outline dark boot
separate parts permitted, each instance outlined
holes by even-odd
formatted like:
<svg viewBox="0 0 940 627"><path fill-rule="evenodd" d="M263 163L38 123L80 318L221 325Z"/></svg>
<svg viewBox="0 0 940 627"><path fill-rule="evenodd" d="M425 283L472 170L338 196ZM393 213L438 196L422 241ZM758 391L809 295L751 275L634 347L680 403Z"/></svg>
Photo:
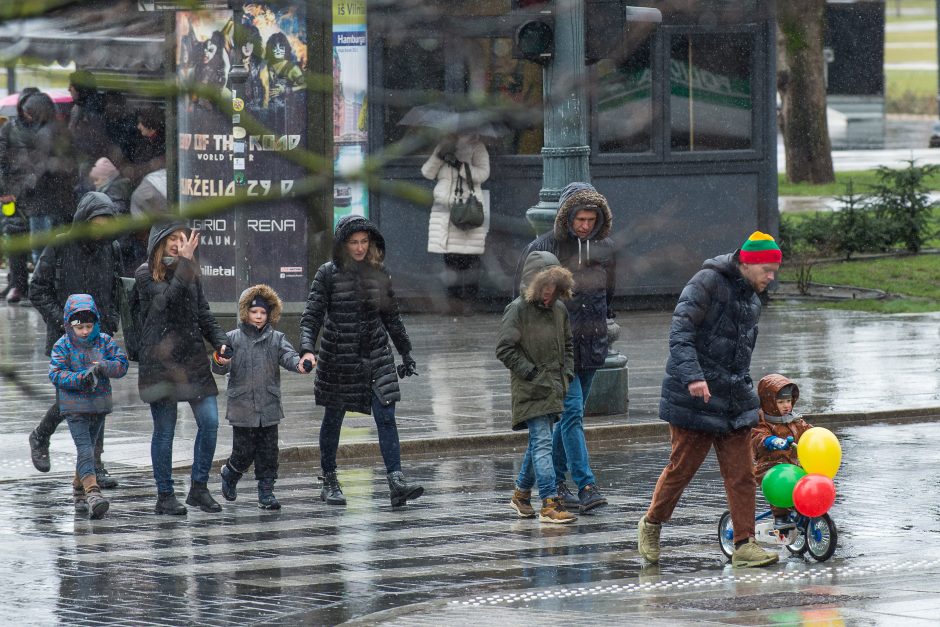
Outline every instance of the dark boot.
<svg viewBox="0 0 940 627"><path fill-rule="evenodd" d="M97 481L100 488L105 489L112 489L118 487L118 481L112 478L104 466L101 458L103 451L103 430L96 442L94 454L95 458L95 469Z"/></svg>
<svg viewBox="0 0 940 627"><path fill-rule="evenodd" d="M187 514L187 508L178 501L174 493L158 493L158 497L155 509L155 514L176 515L183 515Z"/></svg>
<svg viewBox="0 0 940 627"><path fill-rule="evenodd" d="M49 443L48 439L42 439L35 429L29 436L29 442L32 462L35 468L41 472L49 472L51 465L48 452Z"/></svg>
<svg viewBox="0 0 940 627"><path fill-rule="evenodd" d="M62 421L62 417L59 411L58 404L56 402L48 408L40 422L29 437L32 461L35 467L41 472L48 472L52 466L49 457L49 441L59 425Z"/></svg>
<svg viewBox="0 0 940 627"><path fill-rule="evenodd" d="M258 505L260 509L273 510L279 510L281 507L273 493L273 487L276 480L270 479L263 479L258 481Z"/></svg>
<svg viewBox="0 0 940 627"><path fill-rule="evenodd" d="M82 482L91 519L101 519L107 512L109 508L109 503L102 495L94 475L90 475L82 478Z"/></svg>
<svg viewBox="0 0 940 627"><path fill-rule="evenodd" d="M221 469L221 489L223 497L228 501L235 501L237 497L237 491L236 486L243 473L236 470L227 462Z"/></svg>
<svg viewBox="0 0 940 627"><path fill-rule="evenodd" d="M393 507L404 506L408 500L413 500L419 498L423 493L425 489L421 486L416 484L408 483L401 471L395 471L387 474L390 491L391 504Z"/></svg>
<svg viewBox="0 0 940 627"><path fill-rule="evenodd" d="M192 481L190 490L186 499L186 505L197 506L203 511L209 513L221 512L221 505L213 499L207 488L207 482L202 482Z"/></svg>
<svg viewBox="0 0 940 627"><path fill-rule="evenodd" d="M323 476L318 477L321 482L322 486L320 494L320 499L330 505L346 505L347 501L341 489L336 472L325 472Z"/></svg>
<svg viewBox="0 0 940 627"><path fill-rule="evenodd" d="M118 481L111 476L103 465L96 465L96 476L98 484L100 488L109 489L115 488L119 485Z"/></svg>

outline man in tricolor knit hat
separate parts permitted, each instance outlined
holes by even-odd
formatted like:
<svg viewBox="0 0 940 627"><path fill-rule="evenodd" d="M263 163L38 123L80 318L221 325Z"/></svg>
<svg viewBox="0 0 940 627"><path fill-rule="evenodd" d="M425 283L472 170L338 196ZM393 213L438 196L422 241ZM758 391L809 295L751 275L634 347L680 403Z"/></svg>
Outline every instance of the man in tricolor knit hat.
<svg viewBox="0 0 940 627"><path fill-rule="evenodd" d="M755 231L736 252L708 259L683 289L673 315L670 330L670 351L660 400L660 417L670 424L671 444L670 460L658 480L648 510L638 523L638 551L648 562L655 563L660 559L660 526L669 520L685 488L695 475L710 449L714 446L731 513L735 547L731 563L736 567L764 566L778 561L779 556L760 547L755 541L755 484L749 441L751 429L758 422L760 403L749 374L751 357L757 336L757 325L762 306L759 296L774 278L782 259L780 248L770 235Z"/></svg>

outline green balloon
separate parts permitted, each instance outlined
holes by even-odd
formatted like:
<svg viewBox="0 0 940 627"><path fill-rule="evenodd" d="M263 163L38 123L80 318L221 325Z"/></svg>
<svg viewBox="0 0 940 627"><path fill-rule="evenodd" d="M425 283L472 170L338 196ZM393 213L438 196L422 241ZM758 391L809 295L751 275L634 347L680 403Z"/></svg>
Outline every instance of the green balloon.
<svg viewBox="0 0 940 627"><path fill-rule="evenodd" d="M793 491L798 481L807 474L805 470L793 464L779 464L769 470L765 475L761 484L762 491L767 501L773 506L784 508L793 508Z"/></svg>

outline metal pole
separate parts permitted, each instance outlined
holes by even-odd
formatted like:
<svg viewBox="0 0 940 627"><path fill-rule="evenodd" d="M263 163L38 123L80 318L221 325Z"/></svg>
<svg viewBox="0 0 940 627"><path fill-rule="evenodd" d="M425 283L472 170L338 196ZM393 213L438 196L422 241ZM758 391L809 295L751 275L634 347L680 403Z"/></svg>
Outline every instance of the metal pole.
<svg viewBox="0 0 940 627"><path fill-rule="evenodd" d="M555 55L543 72L544 139L542 152L543 166L543 185L539 195L539 203L526 211L526 218L539 234L551 228L557 211L560 192L569 183L575 181L590 182L589 161L590 147L587 143L587 123L586 70L584 56L584 0L558 0L555 21Z"/></svg>

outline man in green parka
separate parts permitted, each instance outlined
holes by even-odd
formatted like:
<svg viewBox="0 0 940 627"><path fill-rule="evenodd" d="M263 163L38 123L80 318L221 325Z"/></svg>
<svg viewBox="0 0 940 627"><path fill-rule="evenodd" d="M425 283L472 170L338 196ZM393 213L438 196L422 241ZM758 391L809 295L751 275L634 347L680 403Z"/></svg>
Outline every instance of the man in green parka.
<svg viewBox="0 0 940 627"><path fill-rule="evenodd" d="M496 349L496 357L511 371L512 426L514 430L529 429L528 445L510 505L523 518L535 518L535 511L530 502L532 486L537 483L542 504L539 514L539 521L550 523L572 523L577 517L566 511L563 500L557 496L557 485L552 457L552 427L563 407L568 386L574 376L574 361L571 329L566 308L559 300L570 298L574 284L571 272L562 267L555 255L544 251L532 251L525 260L522 276L520 295L503 312Z"/></svg>

